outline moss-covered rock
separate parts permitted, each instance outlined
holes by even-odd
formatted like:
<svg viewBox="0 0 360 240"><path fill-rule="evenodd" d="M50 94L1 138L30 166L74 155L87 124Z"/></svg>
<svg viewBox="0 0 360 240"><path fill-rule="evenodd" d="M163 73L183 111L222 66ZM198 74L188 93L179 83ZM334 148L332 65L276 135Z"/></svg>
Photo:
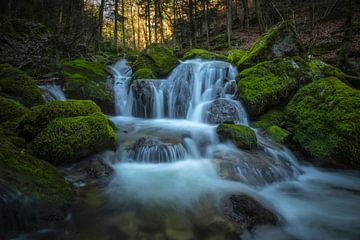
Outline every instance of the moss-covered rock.
<svg viewBox="0 0 360 240"><path fill-rule="evenodd" d="M104 114L93 114L93 115L68 118L58 118L52 121L41 133L37 135L33 142L31 147L36 156L55 164L60 164L66 162L72 162L77 160L90 154L98 152L115 146L115 132L113 126Z"/></svg>
<svg viewBox="0 0 360 240"><path fill-rule="evenodd" d="M284 22L274 26L270 29L259 38L255 42L247 53L241 59L237 64L237 65L241 70L252 66L258 63L263 61L270 60L276 57L287 57L299 55L303 54L303 47L292 25L288 22Z"/></svg>
<svg viewBox="0 0 360 240"><path fill-rule="evenodd" d="M149 68L142 68L138 70L133 74L132 79L132 80L143 79L156 79L156 74Z"/></svg>
<svg viewBox="0 0 360 240"><path fill-rule="evenodd" d="M31 108L29 112L26 113L21 121L20 121L18 129L20 135L24 137L28 140L32 140L39 133L53 120L57 118L63 118L81 116L85 116L96 113L101 113L100 109L93 101L89 100L69 100L65 101L52 101L42 105Z"/></svg>
<svg viewBox="0 0 360 240"><path fill-rule="evenodd" d="M287 117L288 130L293 134L293 141L301 146L307 152L317 159L322 160L324 164L353 168L360 168L360 91L351 88L336 78L331 77L318 80L300 89L296 95L291 100L285 110Z"/></svg>
<svg viewBox="0 0 360 240"><path fill-rule="evenodd" d="M151 59L156 67L158 72L160 76L164 76L168 74L172 69L176 67L179 62L172 50L161 44L154 43L149 46L145 51L147 56Z"/></svg>
<svg viewBox="0 0 360 240"><path fill-rule="evenodd" d="M31 77L24 72L8 64L0 64L0 92L4 95L8 96L18 101L28 107L29 107L45 103L41 95L41 91Z"/></svg>
<svg viewBox="0 0 360 240"><path fill-rule="evenodd" d="M64 63L62 69L62 73L64 77L64 92L68 98L77 99L88 99L92 100L99 105L104 112L109 114L113 113L114 109L114 98L113 93L107 82L107 75L106 66L100 63L96 62L90 62L82 59L79 59Z"/></svg>
<svg viewBox="0 0 360 240"><path fill-rule="evenodd" d="M9 121L14 122L18 122L22 116L26 113L27 109L24 106L17 102L11 99L0 96L0 124L2 124L5 122Z"/></svg>
<svg viewBox="0 0 360 240"><path fill-rule="evenodd" d="M27 153L25 150L15 147L9 139L0 130L0 191L2 196L6 201L0 200L0 211L1 215L6 221L0 221L0 227L5 233L13 231L25 230L29 231L44 225L48 226L49 222L62 220L65 218L67 209L70 205L74 195L73 189L65 180L59 171L53 166L47 162L36 158Z"/></svg>
<svg viewBox="0 0 360 240"><path fill-rule="evenodd" d="M227 61L231 63L232 64L236 65L241 59L246 53L247 55L247 51L240 49L232 49L227 52Z"/></svg>
<svg viewBox="0 0 360 240"><path fill-rule="evenodd" d="M255 148L257 145L257 140L256 135L254 131L248 127L243 125L229 124L221 124L217 127L216 131L218 135L220 140L223 141L229 140L233 141L235 145L239 148L249 150Z"/></svg>
<svg viewBox="0 0 360 240"><path fill-rule="evenodd" d="M266 61L244 70L237 76L238 86L238 96L240 100L242 100L251 118L259 116L271 108L281 105L285 105L291 96L298 89L300 85L310 82L312 79L312 75L306 63L301 58L295 57L290 59L284 59L278 58L271 61Z"/></svg>
<svg viewBox="0 0 360 240"><path fill-rule="evenodd" d="M268 128L273 125L282 126L284 125L285 117L283 111L275 109L273 109L262 115L262 116L252 123L252 126L264 130Z"/></svg>
<svg viewBox="0 0 360 240"><path fill-rule="evenodd" d="M192 49L185 53L182 59L182 60L186 60L190 59L199 58L205 60L221 60L226 61L227 59L228 58L224 55L211 52L208 51L203 49Z"/></svg>
<svg viewBox="0 0 360 240"><path fill-rule="evenodd" d="M279 143L285 143L289 136L289 132L278 126L274 125L269 127L266 130L267 134L275 141Z"/></svg>

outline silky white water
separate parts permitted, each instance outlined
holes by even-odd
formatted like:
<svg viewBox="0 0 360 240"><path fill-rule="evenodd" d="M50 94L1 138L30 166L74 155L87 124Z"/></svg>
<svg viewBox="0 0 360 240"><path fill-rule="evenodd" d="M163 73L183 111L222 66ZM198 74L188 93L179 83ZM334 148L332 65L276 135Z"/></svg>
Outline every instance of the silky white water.
<svg viewBox="0 0 360 240"><path fill-rule="evenodd" d="M279 217L279 224L275 226L260 226L251 232L246 232L238 238L247 239L360 239L360 179L359 172L334 171L320 170L312 166L300 164L288 149L258 135L258 150L252 154L238 149L230 142L220 144L216 134L216 124L220 121L231 122L248 125L248 119L243 106L234 97L236 93L236 68L226 62L214 61L191 60L183 62L173 70L166 80L138 80L131 82L131 70L124 59L114 65L116 111L119 115L112 118L118 129L119 146L116 153L116 159L114 164L115 176L108 187L108 192L112 199L120 204L127 202L151 208L165 206L179 209L195 211L204 199L209 199L221 205L221 199L230 194L245 194L253 197L273 212ZM228 169L233 179L227 180L220 176L217 162L224 162L224 158L232 165Z"/></svg>

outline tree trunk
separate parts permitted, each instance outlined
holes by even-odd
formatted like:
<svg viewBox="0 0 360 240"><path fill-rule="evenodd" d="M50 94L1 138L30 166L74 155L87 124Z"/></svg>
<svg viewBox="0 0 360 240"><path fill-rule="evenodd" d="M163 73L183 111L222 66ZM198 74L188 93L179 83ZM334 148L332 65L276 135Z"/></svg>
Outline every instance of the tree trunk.
<svg viewBox="0 0 360 240"><path fill-rule="evenodd" d="M352 0L347 0L346 2L347 6L346 21L345 19L344 33L343 37L342 48L340 52L340 63L342 67L344 67L348 59L349 55L351 51L352 42L353 34L353 29L352 31L353 23L352 25L353 15Z"/></svg>
<svg viewBox="0 0 360 240"><path fill-rule="evenodd" d="M209 0L205 0L205 5L204 3L205 9L205 22L206 38L206 47L209 51L210 44L209 41L209 27L208 14L208 10Z"/></svg>
<svg viewBox="0 0 360 240"><path fill-rule="evenodd" d="M249 13L248 0L242 0L242 1L244 12L243 27L245 28L246 26L246 29L249 29Z"/></svg>
<svg viewBox="0 0 360 240"><path fill-rule="evenodd" d="M114 17L114 45L117 50L118 36L118 6L119 0L115 0Z"/></svg>
<svg viewBox="0 0 360 240"><path fill-rule="evenodd" d="M256 10L258 21L260 32L262 33L266 30L266 26L263 16L261 5L261 0L255 0L256 6Z"/></svg>
<svg viewBox="0 0 360 240"><path fill-rule="evenodd" d="M158 5L159 0L154 0L154 33L155 41L157 44L158 40Z"/></svg>
<svg viewBox="0 0 360 240"><path fill-rule="evenodd" d="M100 45L100 43L102 43L103 26L103 16L104 10L105 0L101 0L100 7L99 6L99 11L98 28L98 48Z"/></svg>
<svg viewBox="0 0 360 240"><path fill-rule="evenodd" d="M152 39L151 34L151 23L150 8L150 0L147 0L146 3L146 13L148 24L147 22L148 28L148 40L147 45L151 44Z"/></svg>
<svg viewBox="0 0 360 240"><path fill-rule="evenodd" d="M227 36L228 46L230 49L231 45L232 28L232 0L226 0L227 14Z"/></svg>
<svg viewBox="0 0 360 240"><path fill-rule="evenodd" d="M121 23L122 31L122 40L123 46L126 46L126 39L125 24L125 5L124 0L122 0L122 10L121 8L122 14L122 19Z"/></svg>
<svg viewBox="0 0 360 240"><path fill-rule="evenodd" d="M136 42L135 31L134 18L134 14L133 10L134 6L134 1L132 0L130 0L130 16L131 20L132 36L132 42L133 48L136 48Z"/></svg>
<svg viewBox="0 0 360 240"><path fill-rule="evenodd" d="M194 48L193 47L195 43L195 36L194 27L193 10L193 0L189 0L189 16L190 32L190 48Z"/></svg>

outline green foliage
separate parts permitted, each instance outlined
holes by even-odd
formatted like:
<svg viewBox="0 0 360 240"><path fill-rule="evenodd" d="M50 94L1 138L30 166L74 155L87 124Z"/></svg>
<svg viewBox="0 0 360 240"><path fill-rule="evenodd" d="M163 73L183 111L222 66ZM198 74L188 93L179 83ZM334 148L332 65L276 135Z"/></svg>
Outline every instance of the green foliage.
<svg viewBox="0 0 360 240"><path fill-rule="evenodd" d="M41 95L41 91L31 77L22 71L8 64L0 64L0 90L2 94L9 96L17 100L26 106L30 107L44 103L44 101Z"/></svg>
<svg viewBox="0 0 360 240"><path fill-rule="evenodd" d="M252 123L253 126L260 129L264 130L268 128L273 125L282 126L284 125L284 114L282 111L278 110L270 110L261 116L259 119Z"/></svg>
<svg viewBox="0 0 360 240"><path fill-rule="evenodd" d="M156 75L155 74L151 69L147 68L142 68L138 70L133 74L132 79L132 80L141 79L156 79Z"/></svg>
<svg viewBox="0 0 360 240"><path fill-rule="evenodd" d="M269 127L266 130L266 132L270 135L273 140L279 143L285 143L289 136L289 132L285 130L278 126L274 125Z"/></svg>
<svg viewBox="0 0 360 240"><path fill-rule="evenodd" d="M232 49L228 51L227 52L227 61L231 63L232 64L236 65L241 59L246 53L247 55L247 51L240 49Z"/></svg>
<svg viewBox="0 0 360 240"><path fill-rule="evenodd" d="M250 116L255 117L262 114L272 107L275 107L282 104L286 104L291 95L297 90L300 85L310 82L312 79L312 75L305 62L300 57L295 57L291 59L284 59L278 58L271 61L266 61L244 70L238 74L237 78L238 84L238 96L244 103Z"/></svg>
<svg viewBox="0 0 360 240"><path fill-rule="evenodd" d="M52 207L59 206L62 208L69 205L74 195L73 190L56 168L47 162L38 159L32 156L25 151L14 146L9 138L0 131L0 178L14 191L30 197L45 203L52 204Z"/></svg>
<svg viewBox="0 0 360 240"><path fill-rule="evenodd" d="M149 46L145 51L146 51L146 55L153 61L157 69L160 76L164 76L168 74L172 69L176 67L176 66L179 62L172 50L163 45L154 43Z"/></svg>
<svg viewBox="0 0 360 240"><path fill-rule="evenodd" d="M22 120L20 121L18 129L21 136L23 136L28 140L32 140L39 133L53 120L57 118L61 118L81 116L86 116L95 113L101 113L100 109L95 103L90 100L69 100L65 101L52 101L42 105L31 108L29 112L25 114Z"/></svg>
<svg viewBox="0 0 360 240"><path fill-rule="evenodd" d="M73 61L64 63L63 65L64 85L64 91L67 97L75 99L89 99L94 101L101 107L104 112L109 113L113 113L114 99L113 94L107 86L107 77L106 66L98 62L90 62L82 59L78 59Z"/></svg>
<svg viewBox="0 0 360 240"><path fill-rule="evenodd" d="M1 124L8 121L14 122L18 122L22 116L26 113L27 109L19 103L11 99L0 96L0 124Z"/></svg>
<svg viewBox="0 0 360 240"><path fill-rule="evenodd" d="M325 161L325 163L338 165L344 167L360 168L360 91L349 87L336 78L332 77L318 80L300 89L287 106L285 112L287 116L287 121L288 129L293 135L293 140L314 157Z"/></svg>
<svg viewBox="0 0 360 240"><path fill-rule="evenodd" d="M252 66L262 61L270 60L275 57L282 57L298 55L301 53L303 48L294 30L292 25L288 22L283 22L278 24L271 28L260 37L255 42L247 53L238 61L237 65L240 69L244 69ZM292 48L290 52L287 52L291 49L282 49L284 44L281 39L286 39L289 43L286 44L288 45L292 44Z"/></svg>
<svg viewBox="0 0 360 240"><path fill-rule="evenodd" d="M182 60L186 60L196 58L200 58L204 60L221 60L226 61L227 59L228 58L224 55L210 52L206 50L202 49L191 49L191 50L185 53L182 59Z"/></svg>
<svg viewBox="0 0 360 240"><path fill-rule="evenodd" d="M243 125L229 124L220 124L217 128L217 133L221 141L230 140L234 142L234 143L238 148L245 149L249 150L255 148L257 145L257 140L256 135L254 131L248 127Z"/></svg>
<svg viewBox="0 0 360 240"><path fill-rule="evenodd" d="M60 164L66 162L72 162L93 153L107 149L115 146L115 132L105 115L98 113L93 115L68 118L58 118L52 121L34 140L31 147L36 156L55 164Z"/></svg>

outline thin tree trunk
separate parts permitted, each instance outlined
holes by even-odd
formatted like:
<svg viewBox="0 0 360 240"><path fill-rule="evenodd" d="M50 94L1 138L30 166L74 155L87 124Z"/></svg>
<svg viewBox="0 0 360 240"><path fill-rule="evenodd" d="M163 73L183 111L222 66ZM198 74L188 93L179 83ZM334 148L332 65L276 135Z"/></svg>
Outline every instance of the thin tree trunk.
<svg viewBox="0 0 360 240"><path fill-rule="evenodd" d="M161 42L164 42L165 41L164 30L164 23L163 19L164 21L162 10L162 8L161 1L158 5L158 10L159 16L160 26Z"/></svg>
<svg viewBox="0 0 360 240"><path fill-rule="evenodd" d="M243 26L247 28L248 30L249 28L249 13L248 0L242 0L242 1L244 12Z"/></svg>
<svg viewBox="0 0 360 240"><path fill-rule="evenodd" d="M154 0L154 33L155 41L157 44L158 40L158 1L160 0Z"/></svg>
<svg viewBox="0 0 360 240"><path fill-rule="evenodd" d="M118 36L118 4L119 0L115 0L114 17L114 45L117 50Z"/></svg>
<svg viewBox="0 0 360 240"><path fill-rule="evenodd" d="M226 0L227 14L227 34L228 46L230 49L231 45L232 28L232 4L231 0Z"/></svg>
<svg viewBox="0 0 360 240"><path fill-rule="evenodd" d="M208 8L209 0L205 0L205 5L204 3L205 11L205 22L206 38L206 47L209 51L210 44L209 41L209 28L208 13Z"/></svg>
<svg viewBox="0 0 360 240"><path fill-rule="evenodd" d="M140 31L141 33L140 26L140 6L137 6L137 44L138 42L137 47L140 48L140 43L141 45L140 40Z"/></svg>
<svg viewBox="0 0 360 240"><path fill-rule="evenodd" d="M261 5L261 0L255 0L256 6L256 10L258 21L260 32L262 33L266 30L266 26L263 16Z"/></svg>
<svg viewBox="0 0 360 240"><path fill-rule="evenodd" d="M195 39L194 25L193 12L193 0L189 0L189 15L190 31L190 48L193 48L193 46L195 43L194 39Z"/></svg>
<svg viewBox="0 0 360 240"><path fill-rule="evenodd" d="M134 6L134 1L132 0L130 0L130 16L131 20L132 36L132 42L133 48L136 48L136 38L135 33L134 18L134 14L133 10Z"/></svg>
<svg viewBox="0 0 360 240"><path fill-rule="evenodd" d="M146 12L147 18L148 24L147 22L148 28L148 40L147 45L151 44L152 39L151 36L151 23L150 8L150 0L147 0L146 3Z"/></svg>
<svg viewBox="0 0 360 240"><path fill-rule="evenodd" d="M99 6L99 11L98 28L98 35L99 33L98 40L98 47L100 46L100 42L101 44L103 37L102 39L103 29L103 16L104 10L105 0L101 0L100 7Z"/></svg>
<svg viewBox="0 0 360 240"><path fill-rule="evenodd" d="M344 30L343 40L342 44L342 48L340 52L340 62L343 67L346 63L348 59L349 55L351 51L352 40L353 36L353 29L352 31L353 23L352 25L353 15L352 0L347 0L346 2L348 7L347 10L345 23Z"/></svg>
<svg viewBox="0 0 360 240"><path fill-rule="evenodd" d="M125 24L125 5L124 0L122 0L122 9L121 7L122 14L121 12L122 16L121 26L122 28L122 41L124 48L126 45L126 39Z"/></svg>

